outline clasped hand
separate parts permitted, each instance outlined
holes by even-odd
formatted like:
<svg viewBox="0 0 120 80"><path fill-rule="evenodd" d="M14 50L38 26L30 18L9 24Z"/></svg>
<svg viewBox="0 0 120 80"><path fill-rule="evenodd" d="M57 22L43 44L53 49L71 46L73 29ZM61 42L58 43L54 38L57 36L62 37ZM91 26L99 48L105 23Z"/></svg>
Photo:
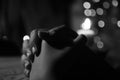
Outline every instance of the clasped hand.
<svg viewBox="0 0 120 80"><path fill-rule="evenodd" d="M70 29L66 28L64 27L66 26L59 26L61 27L54 28L50 30L46 31L39 30L33 30L30 35L30 39L28 39L23 41L22 51L23 53L21 59L25 69L24 70L25 75L31 79L29 80L50 80L50 79L54 80L55 78L53 74L52 73L53 67L60 58L66 54L70 50L78 43L84 44L86 43L86 37L82 35L77 35L77 33ZM84 39L84 43L83 42Z"/></svg>

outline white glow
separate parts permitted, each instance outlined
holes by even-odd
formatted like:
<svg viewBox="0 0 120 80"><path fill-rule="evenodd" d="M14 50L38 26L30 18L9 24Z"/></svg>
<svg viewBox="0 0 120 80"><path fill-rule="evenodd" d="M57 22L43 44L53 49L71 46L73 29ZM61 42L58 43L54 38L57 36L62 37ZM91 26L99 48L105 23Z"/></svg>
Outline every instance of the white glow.
<svg viewBox="0 0 120 80"><path fill-rule="evenodd" d="M90 19L88 18L87 17L83 23L82 22L81 28L85 30L89 30L91 27L92 23Z"/></svg>
<svg viewBox="0 0 120 80"><path fill-rule="evenodd" d="M29 40L31 38L27 35L26 34L23 38L24 42L26 40Z"/></svg>
<svg viewBox="0 0 120 80"><path fill-rule="evenodd" d="M87 9L85 11L84 9L84 14L87 16L91 16L92 14L91 10Z"/></svg>

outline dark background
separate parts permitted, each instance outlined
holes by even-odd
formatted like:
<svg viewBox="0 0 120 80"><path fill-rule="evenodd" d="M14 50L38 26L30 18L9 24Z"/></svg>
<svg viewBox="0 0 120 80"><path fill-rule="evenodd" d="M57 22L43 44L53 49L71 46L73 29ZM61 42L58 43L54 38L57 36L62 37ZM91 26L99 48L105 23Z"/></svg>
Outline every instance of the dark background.
<svg viewBox="0 0 120 80"><path fill-rule="evenodd" d="M0 39L1 37L0 45L0 55L3 56L8 56L21 55L20 50L21 52L22 40L23 36L30 33L33 29L38 28L51 28L57 26L63 25L65 20L65 4L63 0L0 0Z"/></svg>

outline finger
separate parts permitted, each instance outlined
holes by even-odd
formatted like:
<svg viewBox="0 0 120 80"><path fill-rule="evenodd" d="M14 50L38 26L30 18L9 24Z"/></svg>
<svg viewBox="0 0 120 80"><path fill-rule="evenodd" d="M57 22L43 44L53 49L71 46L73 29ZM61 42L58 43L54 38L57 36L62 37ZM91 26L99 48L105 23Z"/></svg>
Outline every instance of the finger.
<svg viewBox="0 0 120 80"><path fill-rule="evenodd" d="M31 76L30 75L30 70L25 69L24 71L24 75L27 77Z"/></svg>
<svg viewBox="0 0 120 80"><path fill-rule="evenodd" d="M26 53L25 53L27 57L27 59L31 61L33 64L34 60L34 55L30 49L26 50Z"/></svg>
<svg viewBox="0 0 120 80"><path fill-rule="evenodd" d="M58 31L59 30L65 28L65 25L61 25L61 26L56 27L49 30L49 32L51 35Z"/></svg>
<svg viewBox="0 0 120 80"><path fill-rule="evenodd" d="M25 70L26 69L31 70L32 65L30 61L29 60L25 60L24 63Z"/></svg>
<svg viewBox="0 0 120 80"><path fill-rule="evenodd" d="M79 35L78 37L74 39L73 43L76 44L80 43L80 45L82 45L86 44L87 40L87 37L83 35Z"/></svg>
<svg viewBox="0 0 120 80"><path fill-rule="evenodd" d="M37 30L33 30L30 35L30 39L31 37L30 42L29 44L33 54L35 54L37 57L40 53L41 49L41 44L42 40L41 39L38 35L38 30L36 29Z"/></svg>
<svg viewBox="0 0 120 80"><path fill-rule="evenodd" d="M26 34L23 38L22 50L24 51L25 50L29 47L29 43L30 37L27 35Z"/></svg>
<svg viewBox="0 0 120 80"><path fill-rule="evenodd" d="M23 65L24 67L24 74L27 76L25 77L29 77L31 71L32 65L30 61L29 60L25 60Z"/></svg>
<svg viewBox="0 0 120 80"><path fill-rule="evenodd" d="M58 49L62 49L68 46L73 46L73 38L74 40L77 36L77 33L74 31L68 28L64 27L59 27L61 28L57 27L56 29L53 28L52 30L48 31L41 31L40 33L40 37L47 42L47 43L53 47Z"/></svg>
<svg viewBox="0 0 120 80"><path fill-rule="evenodd" d="M24 53L21 57L21 61L23 64L26 59L27 61L27 57Z"/></svg>

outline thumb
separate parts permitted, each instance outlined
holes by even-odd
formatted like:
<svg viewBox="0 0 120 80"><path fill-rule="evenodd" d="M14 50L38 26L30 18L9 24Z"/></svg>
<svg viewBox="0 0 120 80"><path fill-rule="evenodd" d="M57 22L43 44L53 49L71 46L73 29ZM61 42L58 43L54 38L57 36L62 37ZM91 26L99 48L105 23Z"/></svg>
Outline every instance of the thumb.
<svg viewBox="0 0 120 80"><path fill-rule="evenodd" d="M73 41L74 45L78 44L83 45L85 45L87 41L87 37L84 35L80 35L76 37Z"/></svg>

